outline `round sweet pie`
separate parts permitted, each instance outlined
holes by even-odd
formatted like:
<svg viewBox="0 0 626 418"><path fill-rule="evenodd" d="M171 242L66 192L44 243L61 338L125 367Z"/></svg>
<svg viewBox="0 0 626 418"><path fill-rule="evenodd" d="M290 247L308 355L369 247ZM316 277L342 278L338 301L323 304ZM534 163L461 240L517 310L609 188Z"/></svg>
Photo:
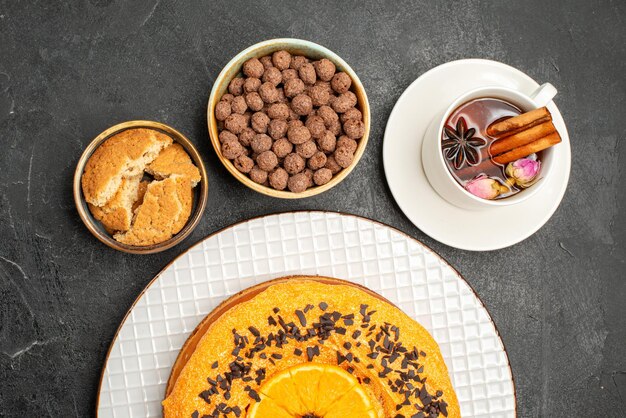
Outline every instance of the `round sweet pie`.
<svg viewBox="0 0 626 418"><path fill-rule="evenodd" d="M338 279L297 276L270 281L250 288L230 298L205 318L185 344L172 370L163 405L165 418L247 417L252 418L370 418L460 417L459 405L438 345L423 327L385 299L366 288Z"/></svg>

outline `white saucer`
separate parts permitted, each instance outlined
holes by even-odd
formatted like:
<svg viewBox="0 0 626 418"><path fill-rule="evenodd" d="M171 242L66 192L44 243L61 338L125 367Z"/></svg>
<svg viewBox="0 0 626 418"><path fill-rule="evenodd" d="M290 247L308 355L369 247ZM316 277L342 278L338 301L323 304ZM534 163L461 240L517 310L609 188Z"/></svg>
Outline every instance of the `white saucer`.
<svg viewBox="0 0 626 418"><path fill-rule="evenodd" d="M429 236L447 245L465 250L480 251L496 250L513 245L529 237L545 224L560 204L568 183L571 159L569 138L563 118L553 101L546 105L552 114L554 123L562 137L561 150L563 157L555 162L551 173L540 190L531 197L515 205L472 211L455 206L443 199L431 186L424 173L421 158L421 152L424 133L435 114L445 108L456 98L467 91L484 86L502 86L516 89L529 94L540 85L518 69L495 61L476 59L466 59L447 63L430 70L413 82L400 97L390 115L384 135L383 160L386 178L392 193L400 208L413 224Z"/></svg>

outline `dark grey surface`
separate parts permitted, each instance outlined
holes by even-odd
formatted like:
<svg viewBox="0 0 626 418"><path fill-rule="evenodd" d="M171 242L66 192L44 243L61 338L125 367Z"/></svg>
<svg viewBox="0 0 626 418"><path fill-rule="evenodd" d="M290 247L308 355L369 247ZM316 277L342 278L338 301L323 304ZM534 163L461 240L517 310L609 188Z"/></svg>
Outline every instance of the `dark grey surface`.
<svg viewBox="0 0 626 418"><path fill-rule="evenodd" d="M0 324L0 416L93 416L99 377L107 349L122 318L141 290L164 265L204 236L238 221L263 214L300 209L326 209L363 215L395 226L429 245L458 269L478 292L496 322L509 354L516 383L519 417L626 416L626 234L624 185L626 149L623 128L626 107L626 1L454 1L366 3L328 2L149 2L93 0L84 2L0 2ZM382 137L388 115L401 92L421 73L446 61L472 57L490 58L515 66L540 82L551 81L559 90L557 103L569 127L573 156L570 186L558 211L538 233L512 248L488 253L472 253L449 248L424 235L407 220L392 200L382 168ZM297 37L321 43L338 53L356 70L367 89L373 113L372 133L366 154L355 170L340 186L320 196L300 201L281 201L256 194L236 182L219 163L207 138L205 106L214 78L233 55L255 42L276 37ZM190 238L176 248L157 255L135 256L117 252L97 242L80 222L70 192L75 164L85 146L101 131L118 122L139 118L162 121L181 131L200 147L210 175L210 199L204 218Z"/></svg>

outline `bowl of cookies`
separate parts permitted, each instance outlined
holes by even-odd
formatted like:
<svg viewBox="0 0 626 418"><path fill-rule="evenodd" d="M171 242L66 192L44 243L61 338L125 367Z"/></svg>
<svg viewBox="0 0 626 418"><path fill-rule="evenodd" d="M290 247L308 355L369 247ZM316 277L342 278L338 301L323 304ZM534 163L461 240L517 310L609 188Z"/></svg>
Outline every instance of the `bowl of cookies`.
<svg viewBox="0 0 626 418"><path fill-rule="evenodd" d="M118 124L104 131L93 140L80 157L74 176L73 187L74 198L80 217L91 233L102 242L115 249L130 253L145 254L159 252L172 247L189 235L199 222L206 206L208 194L207 174L201 158L195 147L183 134L165 124L149 121L130 121Z"/></svg>
<svg viewBox="0 0 626 418"><path fill-rule="evenodd" d="M365 151L370 129L370 109L365 89L353 69L339 56L321 45L298 39L273 39L256 44L246 49L233 58L217 77L210 95L207 113L208 126L212 144L220 160L231 174L249 188L269 196L288 199L308 197L324 192L341 182L354 168Z"/></svg>

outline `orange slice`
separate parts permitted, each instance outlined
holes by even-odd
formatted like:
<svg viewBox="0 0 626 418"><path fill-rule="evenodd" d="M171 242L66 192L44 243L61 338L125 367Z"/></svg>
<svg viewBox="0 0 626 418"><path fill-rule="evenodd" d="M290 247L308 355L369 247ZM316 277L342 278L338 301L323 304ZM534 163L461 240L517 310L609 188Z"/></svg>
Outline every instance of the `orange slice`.
<svg viewBox="0 0 626 418"><path fill-rule="evenodd" d="M266 418L293 418L295 415L288 412L280 406L273 400L261 394L260 397L262 401L254 403L249 412L247 416L249 417Z"/></svg>
<svg viewBox="0 0 626 418"><path fill-rule="evenodd" d="M376 418L377 415L373 409L373 405L365 392L361 386L355 386L349 391L331 405L328 411L322 416L325 418L344 418L348 417L361 418Z"/></svg>
<svg viewBox="0 0 626 418"><path fill-rule="evenodd" d="M334 402L335 402L350 390L358 384L358 381L350 374L340 367L327 367L320 379L318 386L324 390L319 393L317 400L316 407L321 413L326 413Z"/></svg>
<svg viewBox="0 0 626 418"><path fill-rule="evenodd" d="M282 371L265 381L260 389L261 400L253 405L248 413L247 418L281 418L285 417L298 418L307 417L330 418L376 418L374 405L363 388L354 376L338 366L316 363L304 363Z"/></svg>
<svg viewBox="0 0 626 418"><path fill-rule="evenodd" d="M316 402L318 397L319 381L324 373L324 367L316 363L306 363L298 367L294 367L288 370L291 376L291 379L297 391L302 404L304 404L306 411L312 411L316 410Z"/></svg>
<svg viewBox="0 0 626 418"><path fill-rule="evenodd" d="M299 394L288 368L287 369L275 375L264 383L260 389L260 393L266 397L272 400L272 402L288 412L293 416L303 415L306 410L306 406L301 402ZM258 417L264 417L264 415L258 415ZM254 415L249 415L250 417Z"/></svg>

